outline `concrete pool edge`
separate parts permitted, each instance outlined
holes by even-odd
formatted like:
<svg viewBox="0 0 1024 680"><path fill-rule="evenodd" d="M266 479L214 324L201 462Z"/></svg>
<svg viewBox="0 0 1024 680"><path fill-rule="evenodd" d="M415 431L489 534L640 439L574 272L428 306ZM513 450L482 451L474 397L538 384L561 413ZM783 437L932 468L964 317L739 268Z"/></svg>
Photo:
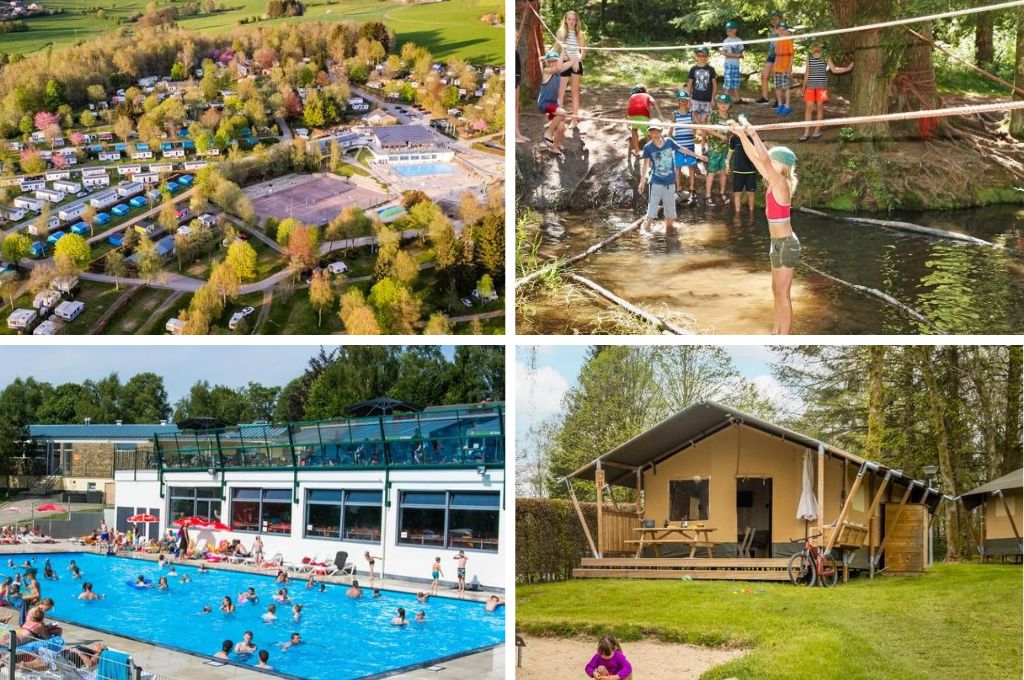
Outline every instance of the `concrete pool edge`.
<svg viewBox="0 0 1024 680"><path fill-rule="evenodd" d="M135 643L155 651L182 655L209 669L222 668L242 673L242 677L279 677L288 680L307 680L304 676L291 674L275 669L259 669L253 666L219 658L166 643L153 641L127 634L115 632L101 626L80 624L50 612L48 618L76 629L98 633ZM448 662L465 659L505 647L505 641L499 641L431 659L352 678L355 680L374 680L399 676ZM103 553L77 544L51 543L47 544L24 544L0 546L0 555L66 555L89 554L105 558ZM238 565L222 565L215 563L207 563L208 568L273 579L274 572ZM439 594L439 598L451 601L484 604L488 591L466 592L467 598L457 598ZM402 594L415 594L419 589L406 582L396 580L390 587L380 586L381 590ZM157 554L144 553L112 556L123 559L156 564ZM174 560L174 564L197 568L203 560ZM338 576L328 583L338 586L346 585ZM297 578L292 580L303 583L305 579ZM209 666L210 661L215 662L219 666ZM6 609L16 614L18 610ZM496 677L503 677L503 670Z"/></svg>

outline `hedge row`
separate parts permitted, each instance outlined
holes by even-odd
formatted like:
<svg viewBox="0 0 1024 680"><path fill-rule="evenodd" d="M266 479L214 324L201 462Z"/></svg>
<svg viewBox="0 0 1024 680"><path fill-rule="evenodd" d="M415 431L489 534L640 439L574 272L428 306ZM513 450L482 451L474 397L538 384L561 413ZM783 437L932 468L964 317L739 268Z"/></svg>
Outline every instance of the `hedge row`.
<svg viewBox="0 0 1024 680"><path fill-rule="evenodd" d="M523 584L570 579L572 570L579 566L581 558L591 555L590 550L576 513L568 500L549 499L516 498L516 581ZM581 507L590 529L591 535L596 537L596 507L594 503L581 503Z"/></svg>

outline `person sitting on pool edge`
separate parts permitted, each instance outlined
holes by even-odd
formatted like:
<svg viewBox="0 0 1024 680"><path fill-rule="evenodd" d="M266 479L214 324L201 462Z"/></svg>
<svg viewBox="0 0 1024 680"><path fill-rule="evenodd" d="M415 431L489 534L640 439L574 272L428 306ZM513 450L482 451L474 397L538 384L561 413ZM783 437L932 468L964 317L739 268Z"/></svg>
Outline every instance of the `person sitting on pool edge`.
<svg viewBox="0 0 1024 680"><path fill-rule="evenodd" d="M222 644L221 650L214 655L215 657L225 659L229 659L229 654L235 644L230 639L225 639Z"/></svg>
<svg viewBox="0 0 1024 680"><path fill-rule="evenodd" d="M300 634L296 632L291 634L290 641L283 643L279 643L282 647L282 652L286 650L290 647L293 647L301 644L302 642Z"/></svg>
<svg viewBox="0 0 1024 680"><path fill-rule="evenodd" d="M253 637L254 635L252 631L245 631L243 635L243 640L238 643L235 647L235 654L249 655L257 651L257 646L253 642Z"/></svg>
<svg viewBox="0 0 1024 680"><path fill-rule="evenodd" d="M357 580L353 580L351 586L346 592L347 596L354 599L361 598L363 594L362 589L359 585L359 583Z"/></svg>

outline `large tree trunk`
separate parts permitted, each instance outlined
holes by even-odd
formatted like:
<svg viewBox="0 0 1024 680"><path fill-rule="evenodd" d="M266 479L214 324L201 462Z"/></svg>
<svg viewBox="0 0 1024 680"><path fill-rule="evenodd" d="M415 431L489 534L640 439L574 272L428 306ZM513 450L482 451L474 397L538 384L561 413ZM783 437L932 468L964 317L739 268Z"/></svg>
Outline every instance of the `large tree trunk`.
<svg viewBox="0 0 1024 680"><path fill-rule="evenodd" d="M1005 405L1004 426L1002 452L1002 460L999 472L1004 475L1021 467L1022 451L1022 379L1024 371L1024 349L1020 344L1009 346L1008 370Z"/></svg>
<svg viewBox="0 0 1024 680"><path fill-rule="evenodd" d="M880 461L882 457L882 439L885 426L884 417L884 392L883 373L886 345L872 345L869 349L869 385L866 446L865 457L872 460Z"/></svg>
<svg viewBox="0 0 1024 680"><path fill-rule="evenodd" d="M1017 23L1015 58L1015 74L1014 83L1019 88L1024 88L1024 8L1019 8L1016 13ZM1018 109L1011 112L1010 127L1010 134L1019 139L1024 139L1024 110ZM1024 100L1024 96L1015 91L1012 98L1017 101Z"/></svg>
<svg viewBox="0 0 1024 680"><path fill-rule="evenodd" d="M929 414L939 462L939 476L943 493L954 496L958 495L954 482L948 437L946 429L943 398L938 389L932 357L933 348L928 346L919 346L918 352L930 407ZM944 510L944 524L946 539L946 561L957 561L960 553L958 537L956 503L941 503Z"/></svg>
<svg viewBox="0 0 1024 680"><path fill-rule="evenodd" d="M940 108L941 100L937 90L933 60L934 49L930 43L918 39L908 34L907 48L902 56L900 69L895 80L897 100L896 109L900 111L916 111ZM924 118L916 120L916 133L919 138L926 139L930 137L944 125L941 119L931 118ZM917 32L930 41L933 37L933 22L925 22L916 27Z"/></svg>
<svg viewBox="0 0 1024 680"><path fill-rule="evenodd" d="M517 9L516 20L522 27L516 46L522 63L522 89L527 95L532 96L536 94L541 80L540 55L545 46L543 28L531 8L540 13L540 3L536 0L517 2Z"/></svg>
<svg viewBox="0 0 1024 680"><path fill-rule="evenodd" d="M888 92L890 80L887 70L887 55L882 43L883 38L881 30L850 32L839 37L840 54L855 61L855 67L851 73L850 116L869 116L888 112ZM832 0L833 15L837 26L850 26L881 21L891 18L892 0ZM871 138L884 138L890 135L888 123L875 123L857 127L861 136Z"/></svg>
<svg viewBox="0 0 1024 680"><path fill-rule="evenodd" d="M975 46L975 64L982 68L986 68L992 64L994 60L993 31L993 16L991 12L984 12L976 15ZM984 2L978 4L988 4L988 0Z"/></svg>

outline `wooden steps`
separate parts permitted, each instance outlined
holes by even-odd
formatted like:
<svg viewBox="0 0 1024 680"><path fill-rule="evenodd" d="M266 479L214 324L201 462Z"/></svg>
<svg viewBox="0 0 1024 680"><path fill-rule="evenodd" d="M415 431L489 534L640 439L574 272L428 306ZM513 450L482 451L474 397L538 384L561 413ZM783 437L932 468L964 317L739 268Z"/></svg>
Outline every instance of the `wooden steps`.
<svg viewBox="0 0 1024 680"><path fill-rule="evenodd" d="M724 569L712 570L682 569L594 569L578 568L573 570L573 578L614 578L637 579L680 579L687 576L695 580L739 580L762 581L789 581L788 573L783 570L728 570Z"/></svg>
<svg viewBox="0 0 1024 680"><path fill-rule="evenodd" d="M579 578L681 579L685 576L698 580L788 581L787 558L584 558L579 568L573 570L573 576Z"/></svg>

